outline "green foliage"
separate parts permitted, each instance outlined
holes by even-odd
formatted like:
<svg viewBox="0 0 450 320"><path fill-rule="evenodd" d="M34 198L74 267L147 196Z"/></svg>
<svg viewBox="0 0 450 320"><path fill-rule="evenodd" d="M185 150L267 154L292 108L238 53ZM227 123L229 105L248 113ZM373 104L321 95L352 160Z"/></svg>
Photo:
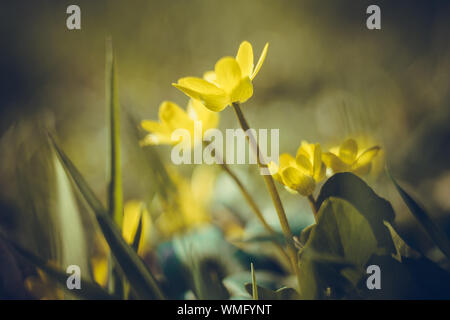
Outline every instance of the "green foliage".
<svg viewBox="0 0 450 320"><path fill-rule="evenodd" d="M123 239L120 231L102 204L97 198L80 173L60 147L57 144L51 136L50 137L53 145L62 164L77 186L86 201L94 212L97 220L105 238L109 245L113 255L121 270L130 283L132 289L138 297L146 299L151 298L164 299L163 294L159 288L154 277L144 264L137 254Z"/></svg>
<svg viewBox="0 0 450 320"><path fill-rule="evenodd" d="M323 298L329 286L332 290L342 290L341 286L348 285L348 281L354 285L358 282L362 275L365 265L369 259L377 250L376 238L367 219L349 202L343 199L331 197L324 201L318 213L318 221L311 231L308 240L300 253L301 293L303 298L308 299Z"/></svg>
<svg viewBox="0 0 450 320"><path fill-rule="evenodd" d="M107 92L109 92L109 96L107 99L109 107L109 111L110 151L109 163L110 169L110 178L108 200L108 209L114 220L119 227L122 227L123 211L123 200L122 181L121 164L120 129L120 108L118 94L116 68L115 58L111 47L107 55L107 63L110 63L107 67Z"/></svg>
<svg viewBox="0 0 450 320"><path fill-rule="evenodd" d="M68 277L67 273L53 266L19 245L9 240L0 232L0 238L8 243L23 257L36 267L42 270L53 280L60 285L60 287L67 291L68 294L77 296L81 299L107 300L114 299L118 298L112 295L111 295L101 287L96 284L81 278L81 289L71 290L68 289L66 283Z"/></svg>
<svg viewBox="0 0 450 320"><path fill-rule="evenodd" d="M450 243L449 239L445 233L433 222L430 216L421 205L408 194L397 182L388 172L391 179L399 193L411 212L418 221L426 231L431 238L434 242L445 255L450 259Z"/></svg>
<svg viewBox="0 0 450 320"><path fill-rule="evenodd" d="M367 220L372 228L379 247L386 249L386 254L395 253L395 247L392 241L389 230L385 225L383 220L393 224L395 216L394 210L389 202L375 194L375 193L364 181L353 174L347 172L345 173L338 173L329 178L322 188L317 200L318 207L320 207L324 201L330 197L336 197L344 199L351 203Z"/></svg>
<svg viewBox="0 0 450 320"><path fill-rule="evenodd" d="M450 296L447 289L450 284L450 273L441 268L435 263L422 256L404 242L394 228L394 213L390 204L378 196L361 179L350 173L341 173L333 176L323 186L317 202L320 206L317 218L317 223L305 229L300 236L300 242L303 246L299 253L299 265L301 277L301 298L306 299L339 299L343 298L372 299L447 298ZM381 267L382 290L369 290L366 284L367 278L366 267L373 264ZM417 203L406 197L413 207L417 210ZM418 214L424 215L423 211ZM425 221L426 226L430 223Z"/></svg>

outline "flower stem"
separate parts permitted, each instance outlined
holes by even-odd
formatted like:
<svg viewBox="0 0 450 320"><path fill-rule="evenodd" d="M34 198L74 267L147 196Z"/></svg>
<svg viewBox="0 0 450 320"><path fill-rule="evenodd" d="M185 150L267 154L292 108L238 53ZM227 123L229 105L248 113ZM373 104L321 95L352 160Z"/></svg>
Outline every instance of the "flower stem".
<svg viewBox="0 0 450 320"><path fill-rule="evenodd" d="M315 220L317 223L317 215L318 213L317 204L313 196L312 195L308 195L307 197L308 201L309 202L314 215Z"/></svg>
<svg viewBox="0 0 450 320"><path fill-rule="evenodd" d="M215 155L217 162L221 167L230 177L236 184L241 192L244 198L252 209L259 220L269 234L275 237L277 233L273 229L267 222L258 206L248 191L239 178L230 168L226 163L225 159L216 153ZM284 257L290 262L289 256L281 245L274 238L273 243Z"/></svg>
<svg viewBox="0 0 450 320"><path fill-rule="evenodd" d="M287 245L292 267L296 275L297 279L298 288L300 291L300 282L297 251L296 250L293 241L293 235L289 225L283 205L273 179L271 175L263 175L263 177L277 213L283 233L286 239ZM256 148L257 162L259 167L267 169L267 165L262 155L258 144L255 139L250 139L249 134L251 134L250 127L241 110L239 103L233 103L232 105L242 129L246 132L246 136L249 142L253 141Z"/></svg>

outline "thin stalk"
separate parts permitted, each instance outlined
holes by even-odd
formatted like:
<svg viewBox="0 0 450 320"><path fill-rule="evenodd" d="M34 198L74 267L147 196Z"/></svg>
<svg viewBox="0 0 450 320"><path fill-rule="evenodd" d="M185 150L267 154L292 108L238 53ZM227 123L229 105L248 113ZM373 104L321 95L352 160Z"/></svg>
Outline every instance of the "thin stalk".
<svg viewBox="0 0 450 320"><path fill-rule="evenodd" d="M288 222L287 217L278 192L273 179L271 175L263 175L263 177L277 213L283 233L286 239L289 254L292 266L297 278L298 289L300 290L300 277L299 273L297 252L294 245L292 232ZM232 105L241 127L246 133L251 134L250 127L241 110L239 103L233 103ZM258 144L255 138L253 139L256 149L257 161L259 168L263 168L267 169L267 165L263 158ZM246 135L248 141L251 143L250 137Z"/></svg>
<svg viewBox="0 0 450 320"><path fill-rule="evenodd" d="M313 196L312 195L308 195L310 196L307 196L308 202L309 202L314 215L315 220L317 223L317 215L318 213L317 204Z"/></svg>
<svg viewBox="0 0 450 320"><path fill-rule="evenodd" d="M244 198L268 233L272 236L276 237L276 233L273 229L267 222L258 206L248 191L239 178L230 168L226 163L225 159L216 153L214 155L216 158L217 162L221 167L237 185ZM273 240L273 243L284 257L290 262L290 258L282 246L275 240Z"/></svg>

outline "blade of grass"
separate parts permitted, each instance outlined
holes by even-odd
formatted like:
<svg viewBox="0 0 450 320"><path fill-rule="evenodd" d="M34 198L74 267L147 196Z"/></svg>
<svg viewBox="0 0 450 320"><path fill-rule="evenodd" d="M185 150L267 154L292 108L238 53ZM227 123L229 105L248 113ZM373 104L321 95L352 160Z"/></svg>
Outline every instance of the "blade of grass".
<svg viewBox="0 0 450 320"><path fill-rule="evenodd" d="M106 94L107 114L109 117L108 125L109 131L109 158L108 164L109 168L108 201L108 211L113 220L121 230L123 221L123 197L122 184L121 161L120 126L120 108L118 94L117 80L115 59L112 46L112 42L109 37L106 42L106 63L105 72L106 86L105 90ZM118 294L123 295L124 279L120 277L120 273L116 268L111 259L109 261L109 270L110 268L108 283L110 290Z"/></svg>
<svg viewBox="0 0 450 320"><path fill-rule="evenodd" d="M415 218L416 218L426 231L430 237L441 251L450 259L450 242L448 238L444 232L434 223L429 215L421 205L416 201L400 186L387 169L386 170L388 175L405 203Z"/></svg>
<svg viewBox="0 0 450 320"><path fill-rule="evenodd" d="M118 298L110 294L100 286L96 284L81 278L81 289L75 289L71 290L67 288L67 281L69 274L49 264L43 259L35 255L21 246L8 239L0 232L0 237L12 247L12 248L29 262L43 271L51 278L58 283L69 293L82 299L93 300L105 300L118 299Z"/></svg>
<svg viewBox="0 0 450 320"><path fill-rule="evenodd" d="M109 137L110 153L109 162L110 176L108 200L108 210L119 228L122 226L123 214L123 197L122 184L121 161L120 132L120 108L118 94L116 67L115 59L110 41L108 41L109 45L107 45L107 83L106 85L109 98L107 98L109 118Z"/></svg>
<svg viewBox="0 0 450 320"><path fill-rule="evenodd" d="M258 300L258 291L257 287L256 278L254 270L254 266L252 262L251 264L251 268L252 286L252 296L253 300Z"/></svg>
<svg viewBox="0 0 450 320"><path fill-rule="evenodd" d="M144 213L145 215L143 207L141 207L141 214L139 219L139 223L137 228L135 236L132 243L132 248L136 251L134 252L138 253L139 246L142 234L143 217Z"/></svg>
<svg viewBox="0 0 450 320"><path fill-rule="evenodd" d="M111 249L113 255L121 270L130 283L132 288L140 298L145 299L155 298L158 299L164 299L164 296L157 283L154 277L137 254L124 240L119 229L106 210L75 166L63 151L57 144L53 137L49 134L50 139L62 164L77 186L86 201L94 212L98 223L105 238Z"/></svg>

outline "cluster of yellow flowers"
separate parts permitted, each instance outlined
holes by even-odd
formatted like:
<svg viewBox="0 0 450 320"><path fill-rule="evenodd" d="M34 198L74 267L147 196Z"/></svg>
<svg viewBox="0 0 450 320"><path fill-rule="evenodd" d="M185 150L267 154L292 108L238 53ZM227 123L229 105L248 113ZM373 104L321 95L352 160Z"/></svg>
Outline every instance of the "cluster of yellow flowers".
<svg viewBox="0 0 450 320"><path fill-rule="evenodd" d="M193 133L195 120L202 121L203 132L218 125L219 118L217 112L222 111L225 107L234 103L242 103L248 100L253 94L253 86L252 81L260 69L267 55L268 42L264 47L256 66L254 66L253 48L249 42L243 41L239 48L236 57L223 57L215 65L214 71L205 72L203 78L189 77L182 78L172 85L191 98L186 111L173 102L166 101L161 104L159 110L159 122L144 120L141 124L144 129L150 132L142 142L143 145L176 144L181 141L174 141L171 136L173 131L179 128L183 128ZM283 184L289 191L308 196L314 191L316 184L325 178L327 166L335 173L348 171L360 175L365 175L370 171L372 160L380 150L380 146L374 146L367 149L360 149L355 139L347 139L339 147L333 148L328 152L323 152L319 144L313 144L303 141L297 151L295 158L289 154L281 154L278 165L273 162L269 163L269 169L275 180Z"/></svg>
<svg viewBox="0 0 450 320"><path fill-rule="evenodd" d="M335 173L344 172L351 172L358 175L364 175L370 172L372 161L379 151L381 147L375 146L365 149L359 148L357 142L351 138L346 140L338 147L333 148L323 153L319 144L314 144L303 141L297 151L295 158L291 155L287 153L281 154L279 160L279 165L273 162L269 163L269 169L274 179L283 184L288 191L306 196L311 195L315 189L316 184L325 178L327 166Z"/></svg>
<svg viewBox="0 0 450 320"><path fill-rule="evenodd" d="M194 126L194 121L202 121L202 136L208 129L217 127L219 119L218 112L234 102L245 103L253 94L253 86L252 81L260 69L267 54L268 44L266 44L255 68L253 60L253 48L249 42L244 41L240 46L236 57L224 57L216 63L214 71L206 71L203 78L190 77L180 78L174 86L191 98L186 111L173 102L165 101L159 106L159 122L148 120L141 121L142 128L151 133L140 143L144 145L177 144L181 141L171 139L172 132L179 128L187 129L193 136Z"/></svg>

